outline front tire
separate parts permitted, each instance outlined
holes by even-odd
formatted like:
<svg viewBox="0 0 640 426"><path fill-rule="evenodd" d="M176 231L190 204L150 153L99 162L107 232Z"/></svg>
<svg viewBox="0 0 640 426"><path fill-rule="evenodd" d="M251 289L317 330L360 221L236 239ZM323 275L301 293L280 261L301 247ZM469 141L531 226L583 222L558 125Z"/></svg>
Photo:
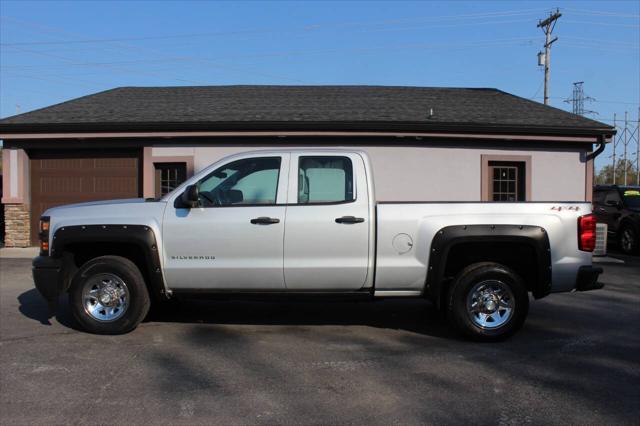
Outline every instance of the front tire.
<svg viewBox="0 0 640 426"><path fill-rule="evenodd" d="M527 316L529 303L528 294L524 281L514 271L503 265L496 263L478 263L469 266L462 270L453 281L449 290L446 307L448 320L457 331L474 340L481 341L493 341L502 340L512 335L521 328Z"/></svg>
<svg viewBox="0 0 640 426"><path fill-rule="evenodd" d="M84 330L98 334L123 334L135 329L148 313L150 305L150 298L142 275L136 265L128 259L117 256L102 256L86 262L74 275L69 292L71 309L75 318Z"/></svg>

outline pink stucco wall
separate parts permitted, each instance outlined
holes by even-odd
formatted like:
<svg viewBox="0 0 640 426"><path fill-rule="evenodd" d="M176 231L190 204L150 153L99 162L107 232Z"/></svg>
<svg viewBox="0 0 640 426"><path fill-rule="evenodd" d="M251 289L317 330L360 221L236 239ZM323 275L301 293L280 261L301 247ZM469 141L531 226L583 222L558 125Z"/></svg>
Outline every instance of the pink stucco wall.
<svg viewBox="0 0 640 426"><path fill-rule="evenodd" d="M363 150L369 154L374 168L376 191L376 198L380 201L482 201L481 173L482 155L531 156L531 201L584 201L590 191L590 182L587 182L588 168L579 149L571 150L499 149L413 146L355 146L345 145L341 148ZM214 146L196 147L152 147L153 158L188 156L193 158L195 173L226 156L244 151L282 148L286 146L279 146L218 144ZM328 148L324 145L316 148Z"/></svg>

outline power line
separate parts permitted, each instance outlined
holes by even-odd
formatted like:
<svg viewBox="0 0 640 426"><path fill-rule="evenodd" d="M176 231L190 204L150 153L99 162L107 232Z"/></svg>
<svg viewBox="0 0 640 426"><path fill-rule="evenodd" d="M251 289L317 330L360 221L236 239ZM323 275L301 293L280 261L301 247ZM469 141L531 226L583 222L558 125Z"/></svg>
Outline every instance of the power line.
<svg viewBox="0 0 640 426"><path fill-rule="evenodd" d="M602 44L615 45L620 45L628 47L636 47L639 45L635 43L627 41L608 40L598 39L594 39L579 37L565 36L564 39L585 42L589 42ZM567 21L562 21L565 22Z"/></svg>
<svg viewBox="0 0 640 426"><path fill-rule="evenodd" d="M599 49L608 50L627 51L632 50L636 50L640 49L640 45L634 46L621 46L601 44L591 43L576 41L570 41L563 43L563 47L564 46Z"/></svg>
<svg viewBox="0 0 640 426"><path fill-rule="evenodd" d="M0 46L10 47L13 46L47 46L64 45L95 44L110 43L126 41L144 41L201 38L209 38L228 35L261 34L261 32L248 32L244 33L240 32L231 33L212 33L192 34L165 36L132 37L126 38L96 39L65 41L41 41L19 42L0 43ZM375 32L404 31L417 30L427 28L431 29L436 28L452 28L472 26L508 24L527 22L531 19L518 19L514 20L492 21L458 23L452 24L426 24L390 28L385 26L378 28L357 30L357 31L370 33Z"/></svg>
<svg viewBox="0 0 640 426"><path fill-rule="evenodd" d="M632 105L640 105L640 102L631 102L621 101L607 100L595 99L591 99L592 102L601 103L623 104ZM554 96L548 98L553 99L560 100L564 100L567 98L559 97L552 97ZM612 118L604 118L600 117L599 120L612 120ZM542 97L538 96L533 97L529 99L539 99Z"/></svg>
<svg viewBox="0 0 640 426"><path fill-rule="evenodd" d="M3 19L8 19L22 23L26 23L39 28L44 28L46 32L51 32L69 35L75 37L82 36L62 29L49 26L45 26L27 21L4 17ZM152 49L119 43L115 45L128 50L141 51L148 51L156 53L165 53ZM291 78L249 71L251 73L260 75L264 77L290 80L298 82L302 82L300 80ZM194 84L207 84L203 82L197 82L180 78L173 78L173 80ZM213 61L202 61L200 62L206 62L208 66L214 65L220 68L226 68L218 63ZM239 69L236 67L231 68L227 66L225 67L234 71L247 72L246 70ZM158 74L146 72L147 75L152 75L159 76L162 78L167 78ZM140 73L138 72L120 68L120 70L124 70L127 72ZM11 48L25 51L25 50L12 45ZM183 60L193 60L191 57L182 57ZM32 51L28 51L35 54L43 53L39 51ZM73 62L75 61L65 57L64 60ZM57 55L43 54L46 56L55 56ZM107 66L116 69L110 65L105 65ZM194 59L199 62L199 59ZM62 57L57 58L62 59Z"/></svg>
<svg viewBox="0 0 640 426"><path fill-rule="evenodd" d="M568 20L564 20L563 22L571 24L587 25L610 26L626 28L640 28L640 25L630 24L609 23L605 22L591 21L584 21Z"/></svg>
<svg viewBox="0 0 640 426"><path fill-rule="evenodd" d="M575 8L562 8L563 10L572 11L577 14L600 16L617 17L635 19L639 19L640 15L630 14L624 14L615 12L603 11L591 10Z"/></svg>
<svg viewBox="0 0 640 426"><path fill-rule="evenodd" d="M593 99L593 102L606 103L618 104L635 105L640 105L640 102L631 102L619 101L603 100L597 99Z"/></svg>
<svg viewBox="0 0 640 426"><path fill-rule="evenodd" d="M509 38L503 39L472 41L441 43L429 43L397 44L374 47L359 47L324 49L312 50L306 49L274 51L256 54L236 55L218 58L229 59L258 58L284 56L291 56L321 54L342 53L349 53L353 54L362 53L369 53L383 51L395 51L407 49L458 49L492 47L499 45L530 43L537 41L536 39L528 38ZM59 66L92 66L125 65L159 63L182 62L186 60L191 60L210 61L206 58L183 56L176 56L174 57L144 59L125 61L91 62L81 62L67 63ZM46 67L50 67L53 65L2 65L0 68L7 69L26 69ZM12 45L11 49L18 49Z"/></svg>
<svg viewBox="0 0 640 426"><path fill-rule="evenodd" d="M544 83L544 81L541 81L539 85L533 96L532 95L529 99L531 100L536 99L536 98L542 87Z"/></svg>
<svg viewBox="0 0 640 426"><path fill-rule="evenodd" d="M405 18L381 21L316 24L311 24L287 30L277 29L253 29L233 31L225 31L167 35L156 35L133 37L123 37L54 41L30 41L22 42L0 43L3 46L84 44L101 43L109 43L127 41L136 41L159 40L189 38L212 37L244 35L258 35L272 33L307 32L345 28L355 28L367 26L390 26L419 22L429 23L461 20L486 19L522 16L538 13L540 9L525 9L521 10L452 15L436 17L418 18ZM19 22L22 20L0 15L0 19ZM501 21L493 21L484 23L468 23L459 25L495 24ZM510 22L522 22L525 20L519 20Z"/></svg>
<svg viewBox="0 0 640 426"><path fill-rule="evenodd" d="M65 78L61 76L52 75L50 74L46 76L38 75L32 75L21 73L8 73L18 78L25 78L44 81L58 83L60 83L60 81L71 82L75 85L78 84L87 87L93 88L97 85L104 85L104 83L92 81L88 81L83 79L69 78Z"/></svg>
<svg viewBox="0 0 640 426"><path fill-rule="evenodd" d="M75 61L73 59L57 55L50 54L45 52L20 48L13 46L10 48L20 51L31 54L49 57L67 62L73 63ZM116 67L108 64L103 67L118 71L128 73L144 74L156 77L167 78L156 73L145 71L133 71L129 69ZM203 84L205 83L179 78L173 78L174 80L193 84Z"/></svg>

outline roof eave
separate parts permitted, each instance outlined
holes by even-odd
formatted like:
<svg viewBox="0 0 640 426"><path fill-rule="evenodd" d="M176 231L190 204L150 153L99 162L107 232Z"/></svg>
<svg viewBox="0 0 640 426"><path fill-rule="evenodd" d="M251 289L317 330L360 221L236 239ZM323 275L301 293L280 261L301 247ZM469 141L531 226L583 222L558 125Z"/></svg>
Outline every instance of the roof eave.
<svg viewBox="0 0 640 426"><path fill-rule="evenodd" d="M181 122L89 123L25 123L0 123L0 133L4 135L12 134L55 133L93 132L176 131L324 131L411 132L439 132L509 134L558 135L612 136L616 134L616 130L612 127L578 127L527 125L504 125L469 123L391 122L334 122L316 122L306 121L264 122L195 122L189 123Z"/></svg>

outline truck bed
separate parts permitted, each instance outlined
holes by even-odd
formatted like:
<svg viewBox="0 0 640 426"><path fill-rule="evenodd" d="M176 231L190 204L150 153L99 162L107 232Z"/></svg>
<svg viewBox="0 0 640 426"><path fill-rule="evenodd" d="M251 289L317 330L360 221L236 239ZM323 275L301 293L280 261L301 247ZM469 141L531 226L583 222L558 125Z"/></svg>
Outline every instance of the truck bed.
<svg viewBox="0 0 640 426"><path fill-rule="evenodd" d="M376 206L377 219L375 293L382 295L388 292L418 292L424 289L432 251L432 242L438 231L450 226L481 225L518 225L539 227L546 232L551 248L551 292L569 291L574 288L577 269L581 266L591 264L592 253L578 250L578 217L591 213L592 204L584 202L521 202L517 203L451 202L419 202L411 203L379 202Z"/></svg>

